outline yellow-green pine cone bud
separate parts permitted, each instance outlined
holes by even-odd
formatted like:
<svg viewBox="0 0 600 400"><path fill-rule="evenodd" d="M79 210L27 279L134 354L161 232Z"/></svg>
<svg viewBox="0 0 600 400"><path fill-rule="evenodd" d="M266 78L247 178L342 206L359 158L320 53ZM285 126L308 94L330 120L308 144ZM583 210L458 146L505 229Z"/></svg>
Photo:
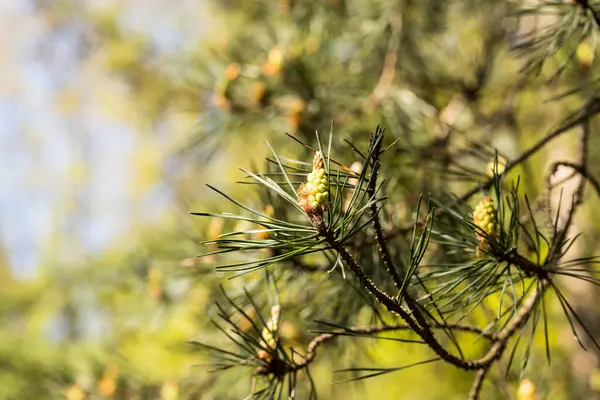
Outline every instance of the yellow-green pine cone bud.
<svg viewBox="0 0 600 400"><path fill-rule="evenodd" d="M275 336L277 333L279 325L279 319L281 307L278 305L273 305L271 311L271 316L263 330L261 335L267 347L274 349L277 345Z"/></svg>
<svg viewBox="0 0 600 400"><path fill-rule="evenodd" d="M588 40L584 40L577 46L576 51L576 58L581 68L584 69L590 68L594 61L595 55L595 50L593 44Z"/></svg>
<svg viewBox="0 0 600 400"><path fill-rule="evenodd" d="M264 343L268 348L273 349L276 347L276 341L271 330L267 327L264 327L261 335L264 341Z"/></svg>
<svg viewBox="0 0 600 400"><path fill-rule="evenodd" d="M496 213L496 207L491 197L489 196L485 196L476 207L473 213L473 222L483 231L490 235L495 235L497 226Z"/></svg>
<svg viewBox="0 0 600 400"><path fill-rule="evenodd" d="M307 182L303 184L299 191L299 204L306 212L315 213L323 212L327 207L327 200L329 196L328 178L324 166L323 157L321 152L317 152L314 157L313 162L313 170L307 176Z"/></svg>
<svg viewBox="0 0 600 400"><path fill-rule="evenodd" d="M272 351L276 349L277 345L279 325L279 320L281 307L278 304L271 307L271 316L265 327L263 329L261 333L261 346L262 348L257 351L258 358L267 362L271 362L273 358Z"/></svg>

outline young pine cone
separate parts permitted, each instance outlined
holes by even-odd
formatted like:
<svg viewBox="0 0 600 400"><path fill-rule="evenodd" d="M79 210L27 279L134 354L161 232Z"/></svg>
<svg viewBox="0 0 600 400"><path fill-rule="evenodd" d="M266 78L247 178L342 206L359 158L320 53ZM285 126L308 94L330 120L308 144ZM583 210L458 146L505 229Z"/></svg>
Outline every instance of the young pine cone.
<svg viewBox="0 0 600 400"><path fill-rule="evenodd" d="M327 209L327 202L329 195L328 177L324 168L322 152L317 152L314 157L313 162L313 171L307 175L307 183L301 185L299 192L299 205L308 213L318 214Z"/></svg>
<svg viewBox="0 0 600 400"><path fill-rule="evenodd" d="M495 236L497 228L497 212L495 204L490 196L485 196L476 207L473 213L473 222L479 229L475 230L480 243L477 248L477 255L480 256L482 248L487 245L486 235Z"/></svg>
<svg viewBox="0 0 600 400"><path fill-rule="evenodd" d="M259 358L266 361L270 361L272 358L271 352L275 350L277 346L277 336L279 328L279 318L281 309L279 305L274 305L271 310L271 317L268 321L261 334L261 344L263 348L258 350L257 354Z"/></svg>

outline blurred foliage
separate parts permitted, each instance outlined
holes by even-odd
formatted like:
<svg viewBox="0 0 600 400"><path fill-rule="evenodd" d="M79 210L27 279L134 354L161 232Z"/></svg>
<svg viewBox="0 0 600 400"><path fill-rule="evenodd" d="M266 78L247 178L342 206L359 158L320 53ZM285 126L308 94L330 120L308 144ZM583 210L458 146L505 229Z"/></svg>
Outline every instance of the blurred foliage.
<svg viewBox="0 0 600 400"><path fill-rule="evenodd" d="M213 271L216 259L195 257L201 240L216 238L221 232L246 229L186 215L191 210L234 210L203 186L204 180L256 205L280 206L267 194L257 197L244 185L227 184L245 177L236 167L264 169L265 138L285 155L309 160L310 152L284 136L285 131L313 144L314 131L327 132L333 119L339 129L333 144L335 155L349 164L360 159L342 140L347 139L364 148L371 130L378 124L387 128L389 143L399 138L382 167L393 206L385 226L392 229L410 222L420 192L459 193L484 180L495 147L511 161L559 122L581 108L597 86L598 66L596 58L598 27L588 23L577 37L563 37L551 4L530 11L520 2L350 0L206 1L190 7L204 29L200 38L182 38L172 49L160 47L153 33L129 27L122 15L146 7L142 1L128 8L126 0L102 7L82 0L34 1L35 11L47 21L49 34L77 26L80 68L95 71L109 84L98 94L106 117L134 126L140 137L131 161L136 167L129 194L141 204L161 184L170 192L170 206L148 221L139 217L100 254L86 255L84 249L72 248L68 261L54 250L64 239L54 236L33 280L14 280L6 258L0 257L0 398L135 399L239 399L248 394L252 378L234 369L218 376L192 365L206 363L206 355L185 342L198 337L204 342L226 343L210 321L218 313L214 301L223 301L220 282L235 299L243 297L242 286L265 297L260 306L267 309L278 286L287 343L303 347L314 337L315 319L351 324L377 319L371 307L342 275L309 268L329 260L306 257L303 265L275 266L277 282L266 293L262 271L230 281ZM357 383L331 385L340 378L330 371L368 363L383 366L406 364L427 358L426 349L345 337L324 352L311 371L321 398L462 399L470 386L471 375L440 364L427 365ZM550 304L552 365L545 364L543 339L536 343L539 356L532 358L527 375L542 399L596 398L600 392L598 356L582 356L572 342L570 331L557 302ZM573 137L564 137L514 170L533 199L543 191L547 162L577 146ZM598 199L588 190L577 228L586 233L576 250L581 256L596 252L599 233ZM522 376L496 373L483 398L515 398ZM574 286L580 305L597 336L597 292ZM57 101L58 112L77 113L78 96L66 88ZM523 43L541 30L549 35L534 48L543 54L528 52ZM590 172L600 172L600 161L590 157ZM88 179L83 168L72 173L82 182ZM561 7L571 7L578 18L576 2L565 2ZM543 57L543 63L532 63L530 57ZM540 76L520 72L534 68Z"/></svg>

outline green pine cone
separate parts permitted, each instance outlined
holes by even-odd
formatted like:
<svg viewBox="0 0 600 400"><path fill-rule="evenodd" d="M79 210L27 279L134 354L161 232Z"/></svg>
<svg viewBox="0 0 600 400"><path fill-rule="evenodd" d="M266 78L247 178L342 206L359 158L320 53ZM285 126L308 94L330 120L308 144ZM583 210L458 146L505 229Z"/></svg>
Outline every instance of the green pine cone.
<svg viewBox="0 0 600 400"><path fill-rule="evenodd" d="M329 193L328 178L325 170L323 167L323 159L321 153L317 152L313 161L313 171L307 175L307 183L303 185L299 193L300 197L299 201L300 205L306 209L306 211L314 211L326 209Z"/></svg>
<svg viewBox="0 0 600 400"><path fill-rule="evenodd" d="M491 197L489 196L485 196L476 207L473 214L473 222L483 231L491 235L495 235L497 226L496 207Z"/></svg>

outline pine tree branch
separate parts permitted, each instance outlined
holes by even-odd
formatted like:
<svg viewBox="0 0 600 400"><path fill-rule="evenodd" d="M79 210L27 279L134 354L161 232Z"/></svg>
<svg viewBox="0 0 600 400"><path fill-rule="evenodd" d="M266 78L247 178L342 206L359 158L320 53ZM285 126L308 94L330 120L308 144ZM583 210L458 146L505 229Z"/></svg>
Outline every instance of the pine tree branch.
<svg viewBox="0 0 600 400"><path fill-rule="evenodd" d="M514 265L522 271L529 277L536 276L540 279L548 279L548 271L544 267L533 262L529 260L521 255L517 253L512 253L507 255L499 257L503 261L509 262Z"/></svg>
<svg viewBox="0 0 600 400"><path fill-rule="evenodd" d="M558 169L558 168L562 166L570 168L587 180L591 184L595 191L600 198L600 182L593 176L591 174L587 169L581 165L570 162L564 161L560 161L552 164L551 169L553 175Z"/></svg>
<svg viewBox="0 0 600 400"><path fill-rule="evenodd" d="M301 362L295 363L294 370L299 370L305 368L314 361L317 355L317 350L319 346L332 340L346 333L359 334L375 334L384 332L403 331L413 331L413 328L407 324L396 324L394 325L374 326L343 329L335 329L330 332L321 334L314 338L307 347L306 354ZM464 332L476 334L492 342L498 339L494 335L480 328L475 326L451 323L446 325L432 325L431 329L448 329L459 332Z"/></svg>
<svg viewBox="0 0 600 400"><path fill-rule="evenodd" d="M573 219L576 211L583 202L583 195L586 180L583 174L574 193L572 202L563 227L554 235L551 248L549 252L548 259L555 261L560 257L566 236L573 222ZM592 98L584 108L581 113L586 117L582 122L582 131L580 143L579 158L579 162L584 170L587 166L589 147L590 127L589 120L591 116L591 111L593 106L598 106L600 102L596 98Z"/></svg>
<svg viewBox="0 0 600 400"><path fill-rule="evenodd" d="M386 242L383 235L383 231L378 214L378 205L374 202L370 207L370 214L372 218L372 223L375 233L375 240L377 244L377 249L380 255L382 261L388 273L392 278L397 289L400 290L404 281L393 262ZM380 166L379 159L381 155L381 147L383 142L381 138L375 145L373 149L373 155L371 169L371 178L370 183L367 188L367 193L370 198L375 197L375 189ZM372 143L376 138L377 133L370 138Z"/></svg>
<svg viewBox="0 0 600 400"><path fill-rule="evenodd" d="M577 126L585 122L593 114L600 112L600 103L593 109L594 102L592 101L574 118L566 122L546 135L535 144L517 158L506 165L503 174L507 173L517 166L525 161L542 149L553 140ZM494 179L490 179L482 185L473 188L461 196L456 202L462 202L466 201L474 195L482 190L486 190L490 188Z"/></svg>
<svg viewBox="0 0 600 400"><path fill-rule="evenodd" d="M479 369L477 373L470 392L469 396L469 400L480 400L480 393L486 376L489 369L488 367L484 367Z"/></svg>
<svg viewBox="0 0 600 400"><path fill-rule="evenodd" d="M542 279L541 292L536 288L534 292L522 305L517 313L499 334L498 339L483 357L473 360L460 358L452 354L441 345L430 330L421 328L400 305L397 301L379 289L365 273L352 256L334 237L327 229L321 217L317 215L312 219L315 226L328 243L332 249L336 251L346 265L359 280L364 287L373 295L378 302L385 306L388 311L401 317L424 341L441 359L459 368L466 370L477 370L490 365L501 357L508 341L527 320L533 308L547 287L546 281ZM520 262L521 258L514 258L515 262Z"/></svg>
<svg viewBox="0 0 600 400"><path fill-rule="evenodd" d="M321 216L316 215L313 220L315 226L328 243L338 254L342 259L344 263L358 279L365 288L377 301L383 305L390 311L398 315L414 328L415 332L420 332L421 329L410 316L408 312L402 308L400 304L393 298L377 287L373 281L369 278L353 257L335 238L332 233L328 231Z"/></svg>
<svg viewBox="0 0 600 400"><path fill-rule="evenodd" d="M600 112L600 99L594 99L590 100L586 106L575 117L570 119L549 133L511 162L506 165L503 174L507 173L534 155L559 136L569 131L573 128L584 123L594 115ZM467 191L449 206L450 207L458 203L467 201L474 195L490 188L494 179L488 179L487 181ZM383 239L390 239L409 232L413 229L413 225L407 225L399 226L383 233ZM356 242L358 247L365 245L371 245L376 242L375 238ZM444 212L439 208L437 212Z"/></svg>
<svg viewBox="0 0 600 400"><path fill-rule="evenodd" d="M386 270L391 277L396 287L399 291L402 289L404 280L400 275L400 273L393 261L386 241L383 235L383 230L380 223L378 205L374 203L370 207L370 212L372 219L372 223L375 233L375 238L377 245L377 249L379 253ZM379 132L380 138L377 137L378 131L371 138L371 144L374 145L371 169L371 179L366 192L371 199L375 196L375 189L380 165L379 161L381 154L381 149L383 142L383 133ZM405 290L403 298L411 314L424 331L428 331L428 334L433 337L429 324L419 309L417 301ZM405 276L408 271L401 271Z"/></svg>

